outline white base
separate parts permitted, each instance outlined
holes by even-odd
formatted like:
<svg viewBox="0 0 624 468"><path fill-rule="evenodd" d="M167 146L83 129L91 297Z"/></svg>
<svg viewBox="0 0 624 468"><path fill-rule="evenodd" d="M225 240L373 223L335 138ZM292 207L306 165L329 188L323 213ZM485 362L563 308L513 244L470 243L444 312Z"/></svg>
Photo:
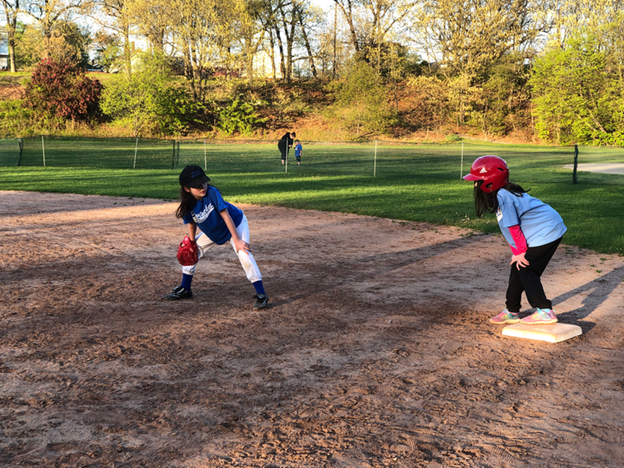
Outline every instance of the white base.
<svg viewBox="0 0 624 468"><path fill-rule="evenodd" d="M528 339L544 341L554 343L561 342L582 334L582 330L580 326L569 324L558 323L545 325L537 325L520 323L516 323L505 327L501 333L505 336L509 336Z"/></svg>

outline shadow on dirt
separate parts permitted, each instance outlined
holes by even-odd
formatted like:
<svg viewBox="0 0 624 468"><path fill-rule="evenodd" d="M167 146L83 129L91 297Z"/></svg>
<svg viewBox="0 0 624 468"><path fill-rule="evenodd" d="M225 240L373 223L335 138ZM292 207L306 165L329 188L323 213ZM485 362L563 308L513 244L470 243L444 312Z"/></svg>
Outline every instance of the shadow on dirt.
<svg viewBox="0 0 624 468"><path fill-rule="evenodd" d="M553 304L561 303L579 294L589 291L591 291L583 301L583 306L557 316L562 322L575 324L581 326L584 333L592 329L596 324L581 321L586 318L601 305L624 279L624 265L598 278L575 289L561 295L553 299Z"/></svg>
<svg viewBox="0 0 624 468"><path fill-rule="evenodd" d="M385 253L343 262L339 262L333 265L328 265L325 277L332 284L327 284L322 281L318 281L319 287L278 302L274 302L273 306L288 304L317 294L321 292L340 287L347 284L357 282L387 274L393 271L407 266L445 253L457 249L461 249L474 242L481 241L491 235L475 235L410 250L390 253Z"/></svg>

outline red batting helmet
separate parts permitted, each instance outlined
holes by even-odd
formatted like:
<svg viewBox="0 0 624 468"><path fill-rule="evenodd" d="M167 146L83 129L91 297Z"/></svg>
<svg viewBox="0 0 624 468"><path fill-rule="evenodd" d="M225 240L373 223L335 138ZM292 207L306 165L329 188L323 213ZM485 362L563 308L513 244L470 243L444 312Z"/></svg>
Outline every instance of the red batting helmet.
<svg viewBox="0 0 624 468"><path fill-rule="evenodd" d="M490 193L506 185L509 181L509 169L505 161L500 157L492 155L486 155L476 159L472 165L470 173L463 177L466 180L474 181L483 180L481 188L485 193Z"/></svg>

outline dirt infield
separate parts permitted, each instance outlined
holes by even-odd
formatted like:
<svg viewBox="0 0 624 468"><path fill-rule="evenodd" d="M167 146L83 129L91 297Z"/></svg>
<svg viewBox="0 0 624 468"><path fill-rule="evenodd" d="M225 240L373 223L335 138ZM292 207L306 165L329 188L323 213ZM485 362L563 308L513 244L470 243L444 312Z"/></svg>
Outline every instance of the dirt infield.
<svg viewBox="0 0 624 468"><path fill-rule="evenodd" d="M621 467L624 462L624 319L621 311L624 295L622 258L561 246L547 270L544 283L562 323L580 324L585 334L557 345L506 337L486 319L502 309L510 253L501 235L475 235L459 229L342 214L242 205L251 227L251 247L262 271L272 307L259 313L251 310L253 290L229 245L217 248L199 265L193 287L195 299L171 303L161 299L181 278L174 251L186 231L172 215L176 204L153 200L0 191L0 467L355 467Z"/></svg>

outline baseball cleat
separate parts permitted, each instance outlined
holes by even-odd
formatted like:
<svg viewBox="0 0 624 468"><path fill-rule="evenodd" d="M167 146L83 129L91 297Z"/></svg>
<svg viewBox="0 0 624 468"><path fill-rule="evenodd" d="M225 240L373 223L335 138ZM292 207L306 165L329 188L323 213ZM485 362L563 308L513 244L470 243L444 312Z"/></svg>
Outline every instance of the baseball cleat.
<svg viewBox="0 0 624 468"><path fill-rule="evenodd" d="M558 320L553 310L551 309L540 309L538 308L536 312L529 316L522 319L521 318L521 322L525 324L535 324L539 325L556 323Z"/></svg>
<svg viewBox="0 0 624 468"><path fill-rule="evenodd" d="M517 313L513 313L505 309L504 311L489 320L492 323L498 324L515 323L519 322L520 320Z"/></svg>
<svg viewBox="0 0 624 468"><path fill-rule="evenodd" d="M170 300L188 299L192 298L192 294L193 295L191 290L187 290L181 286L178 286L174 288L173 292L164 296L165 299Z"/></svg>
<svg viewBox="0 0 624 468"><path fill-rule="evenodd" d="M255 304L253 306L254 309L263 309L267 307L268 303L268 296L265 294L257 294L253 296L256 300Z"/></svg>

